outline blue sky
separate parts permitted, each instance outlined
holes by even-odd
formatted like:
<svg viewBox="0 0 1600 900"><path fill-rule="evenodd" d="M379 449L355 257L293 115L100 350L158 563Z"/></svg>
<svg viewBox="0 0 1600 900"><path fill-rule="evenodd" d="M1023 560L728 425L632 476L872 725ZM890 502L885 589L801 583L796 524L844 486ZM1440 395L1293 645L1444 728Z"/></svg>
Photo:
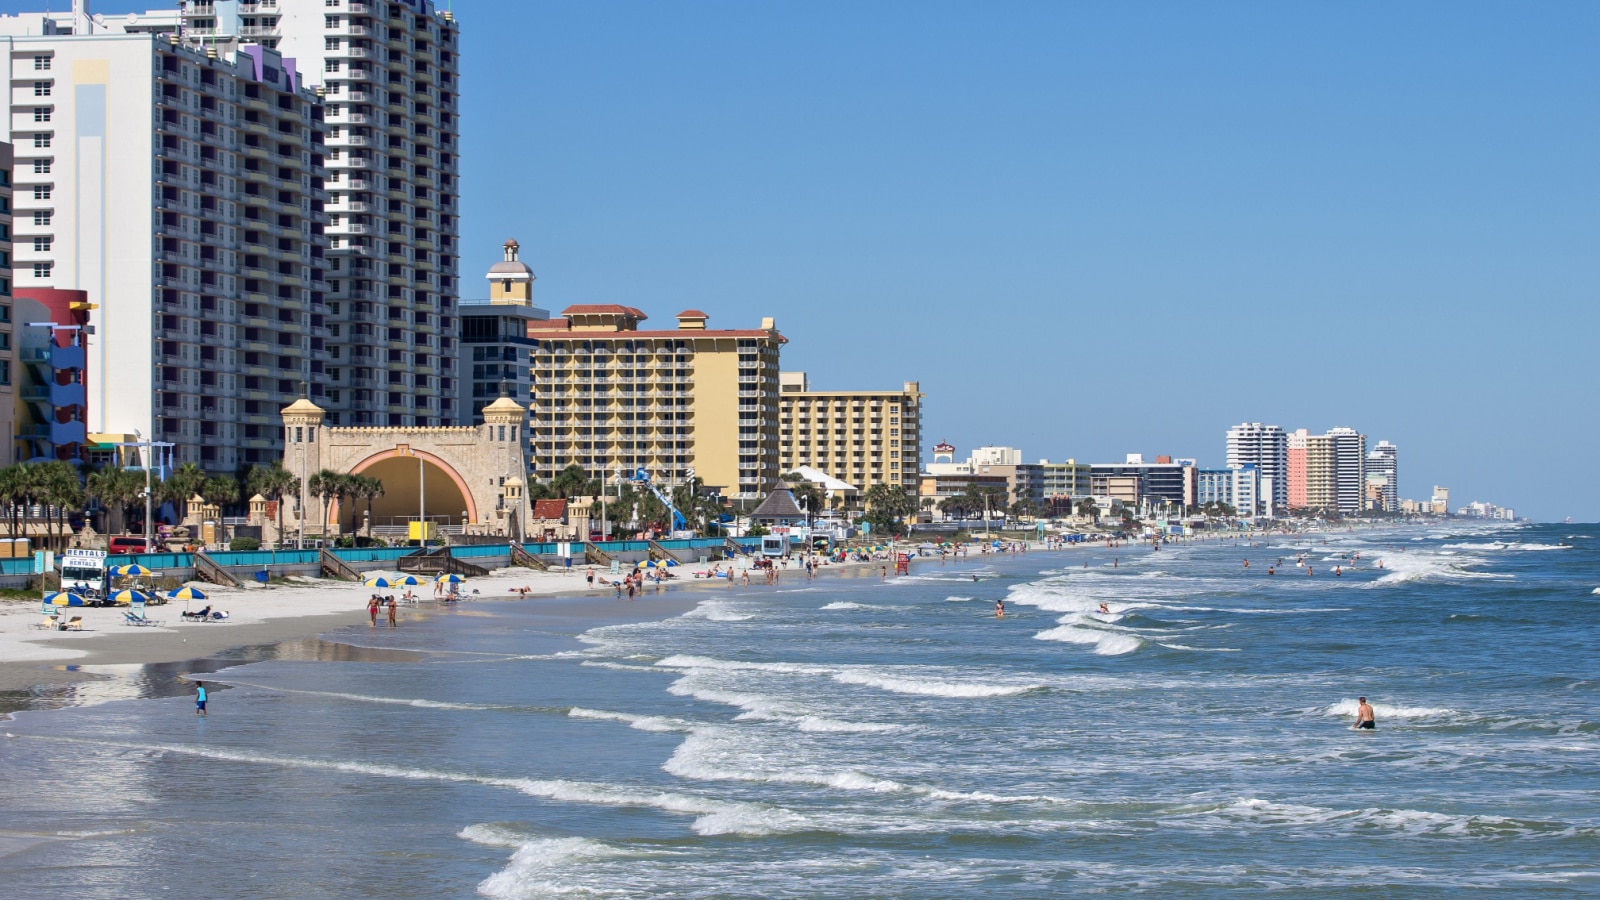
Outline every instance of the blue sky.
<svg viewBox="0 0 1600 900"><path fill-rule="evenodd" d="M1243 420L1314 429L1346 424L1401 446L1401 495L1424 498L1434 483L1544 519L1600 520L1600 482L1575 476L1600 439L1594 403L1600 234L1600 4L1066 3L563 3L457 0L464 31L463 276L470 289L512 235L539 276L535 298L553 311L573 302L627 302L662 320L690 305L711 313L713 327L748 327L770 314L790 339L783 362L824 388L891 387L917 379L928 394L924 443L1015 445L1029 458L1113 460L1130 451L1222 461L1224 429Z"/></svg>

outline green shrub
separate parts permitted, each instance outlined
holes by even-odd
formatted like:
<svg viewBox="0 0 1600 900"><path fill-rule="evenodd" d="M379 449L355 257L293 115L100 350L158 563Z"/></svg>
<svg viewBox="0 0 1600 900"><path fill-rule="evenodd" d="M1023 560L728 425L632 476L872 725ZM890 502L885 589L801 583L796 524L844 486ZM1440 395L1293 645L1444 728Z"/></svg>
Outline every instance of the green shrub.
<svg viewBox="0 0 1600 900"><path fill-rule="evenodd" d="M230 550L235 551L255 551L260 549L261 543L259 539L253 537L243 536L231 538L229 546Z"/></svg>

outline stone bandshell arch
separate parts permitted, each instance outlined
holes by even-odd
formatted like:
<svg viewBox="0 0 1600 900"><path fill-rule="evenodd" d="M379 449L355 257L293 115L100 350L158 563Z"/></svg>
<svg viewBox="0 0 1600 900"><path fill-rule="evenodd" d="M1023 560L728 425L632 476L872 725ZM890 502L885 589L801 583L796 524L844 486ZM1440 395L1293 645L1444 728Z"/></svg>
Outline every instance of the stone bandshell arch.
<svg viewBox="0 0 1600 900"><path fill-rule="evenodd" d="M282 466L297 479L326 469L342 474L357 474L394 459L420 459L446 475L461 496L468 515L467 530L472 533L519 538L528 519L527 480L527 414L523 407L505 395L483 409L484 422L475 426L340 427L323 425L324 411L305 397L283 410L285 452ZM341 517L337 499L329 503L328 521L318 528L315 521L320 515L319 500L307 496L307 535L335 534ZM298 492L285 496L285 532L299 529ZM430 510L430 519L439 514Z"/></svg>

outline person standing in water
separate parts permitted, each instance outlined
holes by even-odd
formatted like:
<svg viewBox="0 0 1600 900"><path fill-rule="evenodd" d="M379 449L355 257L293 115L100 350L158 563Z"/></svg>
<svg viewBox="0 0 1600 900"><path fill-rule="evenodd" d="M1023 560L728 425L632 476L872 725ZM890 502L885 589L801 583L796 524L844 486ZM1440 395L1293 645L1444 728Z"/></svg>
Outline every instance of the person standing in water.
<svg viewBox="0 0 1600 900"><path fill-rule="evenodd" d="M207 691L202 682L196 682L197 693L196 698L196 715L203 717L207 717Z"/></svg>
<svg viewBox="0 0 1600 900"><path fill-rule="evenodd" d="M996 618L1003 618L1005 614L1005 607L1003 599L997 599L995 606L995 614Z"/></svg>
<svg viewBox="0 0 1600 900"><path fill-rule="evenodd" d="M1358 710L1356 723L1352 726L1353 730L1375 730L1375 718L1373 708L1364 696L1358 698Z"/></svg>

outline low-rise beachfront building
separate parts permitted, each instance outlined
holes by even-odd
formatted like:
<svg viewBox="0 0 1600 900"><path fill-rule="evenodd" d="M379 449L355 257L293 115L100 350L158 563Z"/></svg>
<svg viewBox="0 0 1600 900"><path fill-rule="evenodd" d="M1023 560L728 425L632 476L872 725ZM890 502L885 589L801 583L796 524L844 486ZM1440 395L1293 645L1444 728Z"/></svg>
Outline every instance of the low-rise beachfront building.
<svg viewBox="0 0 1600 900"><path fill-rule="evenodd" d="M779 377L779 420L780 470L786 473L808 466L865 491L880 483L915 490L918 482L922 394L916 381L905 382L900 390L874 391L813 391L805 372L782 372Z"/></svg>
<svg viewBox="0 0 1600 900"><path fill-rule="evenodd" d="M780 478L778 423L780 346L786 341L770 317L754 329L709 329L707 314L693 309L678 313L676 329L651 330L639 327L648 316L637 308L614 304L573 304L558 317L528 321L528 336L532 339L533 461L536 477L547 482L569 465L577 464L596 477L646 470L658 484L680 484L696 476L708 490L730 499L755 501Z"/></svg>
<svg viewBox="0 0 1600 900"><path fill-rule="evenodd" d="M1077 464L1074 458L1058 463L1053 463L1047 459L1041 459L1039 465L1041 472L1043 500L1052 506L1056 515L1064 516L1074 514L1076 502L1090 496L1092 492L1091 477L1091 467L1087 464Z"/></svg>
<svg viewBox="0 0 1600 900"><path fill-rule="evenodd" d="M937 521L951 518L939 506L943 501L968 493L972 488L979 487L997 488L1008 493L1009 487L1006 477L1002 475L981 475L969 473L956 473L946 474L924 473L919 476L917 493L919 512ZM999 514L1002 510L996 509L992 513Z"/></svg>
<svg viewBox="0 0 1600 900"><path fill-rule="evenodd" d="M1253 515L1257 509L1262 493L1259 472L1253 465L1217 469L1198 469L1195 474L1196 482L1196 493L1195 506L1204 507L1214 503L1225 505L1234 509L1237 516L1247 517Z"/></svg>
<svg viewBox="0 0 1600 900"><path fill-rule="evenodd" d="M1093 495L1115 497L1130 505L1172 503L1184 508L1194 505L1196 464L1192 459L1174 459L1169 456L1158 456L1153 463L1145 461L1142 454L1128 454L1123 463L1090 464L1091 491Z"/></svg>

